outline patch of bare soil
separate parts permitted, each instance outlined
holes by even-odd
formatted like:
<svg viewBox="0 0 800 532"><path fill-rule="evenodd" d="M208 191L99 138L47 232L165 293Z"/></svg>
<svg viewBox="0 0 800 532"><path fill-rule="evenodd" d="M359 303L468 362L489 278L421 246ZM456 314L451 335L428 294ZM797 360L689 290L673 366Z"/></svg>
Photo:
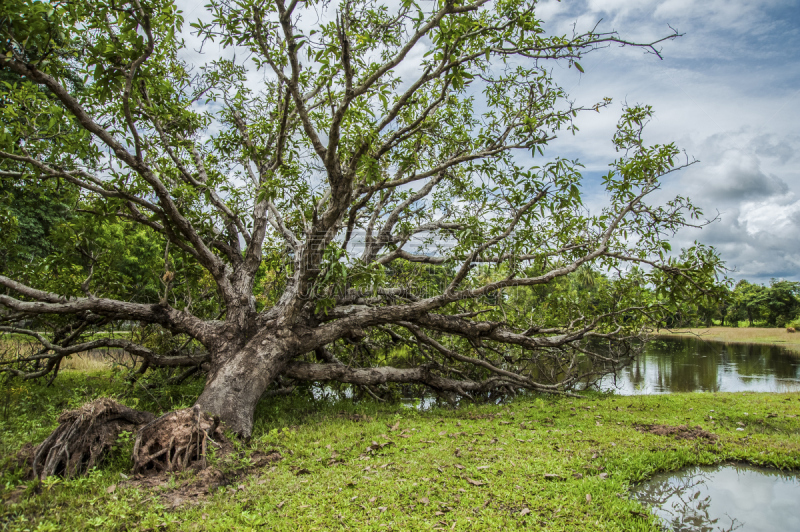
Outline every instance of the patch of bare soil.
<svg viewBox="0 0 800 532"><path fill-rule="evenodd" d="M120 484L120 486L131 487L143 490L159 491L158 495L167 507L175 509L185 504L196 504L202 502L210 492L221 487L233 485L245 477L264 469L267 465L282 460L282 455L276 450L272 450L266 453L257 450L250 455L248 465L242 468L224 471L219 467L210 466L201 468L201 462L196 461L188 468L194 470L195 474L184 477L174 489L163 489L168 485L171 478L171 473L167 471L150 470ZM228 446L223 452L232 452L232 448ZM225 460L225 456L218 455L221 462Z"/></svg>
<svg viewBox="0 0 800 532"><path fill-rule="evenodd" d="M718 440L718 435L707 431L698 426L692 427L685 425L674 426L658 424L652 425L634 425L639 432L671 437L678 440L695 440L702 439L710 442Z"/></svg>

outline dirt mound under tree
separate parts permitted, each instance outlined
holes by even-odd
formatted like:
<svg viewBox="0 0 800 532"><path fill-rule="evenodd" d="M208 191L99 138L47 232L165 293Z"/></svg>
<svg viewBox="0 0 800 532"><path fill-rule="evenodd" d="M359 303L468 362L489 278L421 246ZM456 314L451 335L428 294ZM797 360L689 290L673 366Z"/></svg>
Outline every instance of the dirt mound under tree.
<svg viewBox="0 0 800 532"><path fill-rule="evenodd" d="M120 486L131 487L142 490L152 490L168 508L176 508L185 504L194 504L203 500L214 490L222 487L234 485L242 479L250 475L256 475L268 466L284 458L278 450L273 449L267 452L257 451L250 452L246 461L241 460L246 454L231 452L230 458L237 462L236 466L211 466L201 469L197 468L200 462L195 462L188 467L196 468L195 474L184 477L175 477L164 471L158 472L151 470L144 474L137 475L133 478L120 484ZM165 488L171 479L177 480L177 486ZM231 445L226 445L223 453L230 450ZM242 489L241 484L238 489Z"/></svg>

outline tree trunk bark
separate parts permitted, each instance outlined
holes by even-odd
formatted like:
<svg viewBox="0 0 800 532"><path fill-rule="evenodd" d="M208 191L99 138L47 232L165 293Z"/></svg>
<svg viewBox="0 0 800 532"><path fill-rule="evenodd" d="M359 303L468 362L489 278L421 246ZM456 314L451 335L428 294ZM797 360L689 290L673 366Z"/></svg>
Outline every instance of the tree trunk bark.
<svg viewBox="0 0 800 532"><path fill-rule="evenodd" d="M231 355L222 357L212 365L203 391L195 403L203 411L219 417L226 427L245 439L252 435L254 410L267 387L282 371L293 355L290 338L286 335L275 334L265 335L261 334L255 337L242 348Z"/></svg>

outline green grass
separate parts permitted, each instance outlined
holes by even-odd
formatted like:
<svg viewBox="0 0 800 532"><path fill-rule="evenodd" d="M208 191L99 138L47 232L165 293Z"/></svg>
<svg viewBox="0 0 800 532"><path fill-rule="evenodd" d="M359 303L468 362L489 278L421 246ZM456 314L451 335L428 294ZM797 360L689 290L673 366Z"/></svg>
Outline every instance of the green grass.
<svg viewBox="0 0 800 532"><path fill-rule="evenodd" d="M6 504L0 505L0 529L5 530L405 530L658 530L658 525L643 506L627 498L628 487L656 473L690 465L742 461L785 469L800 469L800 417L800 394L740 394L683 394L627 397L598 395L583 399L525 397L503 406L466 406L457 410L437 409L423 412L394 405L319 402L303 397L269 399L260 405L250 449L279 450L286 458L210 493L204 501L171 509L158 492L125 487L123 475L129 473L129 443L86 478L39 483L22 481L12 467L0 479ZM52 388L12 383L4 410L0 405L0 451L7 457L27 441L40 442L54 426L58 412L102 395L115 395L130 406L160 411L192 404L199 383L156 392L119 385L106 374L84 375L73 373L58 379ZM718 443L675 440L636 431L634 424L698 425L719 435ZM228 471L248 465L246 453L219 465ZM393 442L374 452L366 451L373 443ZM173 487L189 477L186 473L171 480Z"/></svg>

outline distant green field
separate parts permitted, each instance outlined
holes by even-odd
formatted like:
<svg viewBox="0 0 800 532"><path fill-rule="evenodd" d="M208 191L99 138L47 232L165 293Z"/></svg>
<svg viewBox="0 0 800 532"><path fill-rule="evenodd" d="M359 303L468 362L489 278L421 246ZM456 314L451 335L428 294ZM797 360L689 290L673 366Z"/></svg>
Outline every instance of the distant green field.
<svg viewBox="0 0 800 532"><path fill-rule="evenodd" d="M683 337L690 336L705 340L728 343L751 344L769 344L783 347L793 352L800 353L800 333L789 333L786 328L712 327L708 328L691 328L667 330L663 329L658 332L658 336L671 337L679 336Z"/></svg>

